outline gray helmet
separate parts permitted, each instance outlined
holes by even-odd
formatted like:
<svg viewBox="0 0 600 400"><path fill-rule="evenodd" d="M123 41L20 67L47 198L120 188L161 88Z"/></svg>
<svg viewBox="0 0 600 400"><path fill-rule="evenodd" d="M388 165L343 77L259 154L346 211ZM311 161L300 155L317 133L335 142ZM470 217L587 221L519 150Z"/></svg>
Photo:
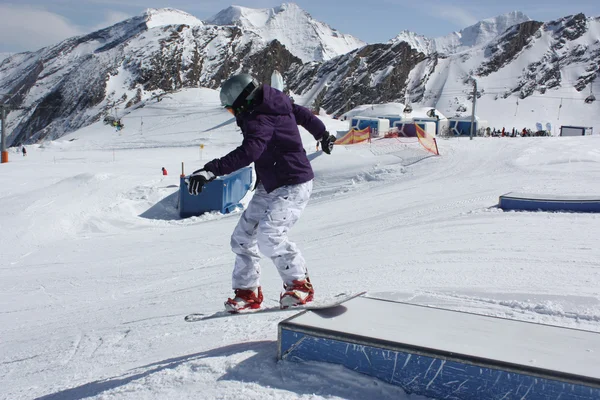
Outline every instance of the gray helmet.
<svg viewBox="0 0 600 400"><path fill-rule="evenodd" d="M247 100L251 100L254 96L256 90L259 86L258 81L250 75L246 74L239 74L231 77L223 83L220 93L220 99L223 106L233 108L234 110L243 109L247 104Z"/></svg>

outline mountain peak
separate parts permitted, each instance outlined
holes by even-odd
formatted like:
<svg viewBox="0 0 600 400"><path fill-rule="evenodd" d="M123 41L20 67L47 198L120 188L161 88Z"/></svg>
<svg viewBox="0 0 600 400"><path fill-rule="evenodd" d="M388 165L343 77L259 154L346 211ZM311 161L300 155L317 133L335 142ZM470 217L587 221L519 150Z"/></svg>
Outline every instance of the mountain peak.
<svg viewBox="0 0 600 400"><path fill-rule="evenodd" d="M149 8L144 12L143 16L146 20L146 24L149 29L159 26L180 24L195 25L203 25L202 21L193 16L192 15L180 10L171 8L163 8L157 9L153 8Z"/></svg>
<svg viewBox="0 0 600 400"><path fill-rule="evenodd" d="M460 43L461 47L471 47L487 43L503 33L512 26L532 20L526 15L519 11L513 11L495 17L484 19L458 32L460 39Z"/></svg>
<svg viewBox="0 0 600 400"><path fill-rule="evenodd" d="M512 26L532 20L521 11L513 11L498 16L484 19L457 32L453 32L443 37L430 38L408 31L402 31L393 39L389 42L394 43L403 41L408 43L412 47L417 50L426 54L434 52L449 54L459 52L477 46L484 45L503 33Z"/></svg>
<svg viewBox="0 0 600 400"><path fill-rule="evenodd" d="M246 28L261 28L268 24L272 18L277 18L279 14L299 14L303 16L309 17L307 13L294 3L283 3L280 5L272 8L264 9L256 9L240 6L233 5L221 11L204 22L216 25L235 25Z"/></svg>
<svg viewBox="0 0 600 400"><path fill-rule="evenodd" d="M312 18L309 14L294 3L283 3L279 6L266 9L255 9L239 6L230 6L204 22L208 24L225 26L234 25L244 30L255 33L267 43L276 39L290 51L304 62L327 60L338 55L347 53L366 44L366 43L350 35L341 33L326 24Z"/></svg>

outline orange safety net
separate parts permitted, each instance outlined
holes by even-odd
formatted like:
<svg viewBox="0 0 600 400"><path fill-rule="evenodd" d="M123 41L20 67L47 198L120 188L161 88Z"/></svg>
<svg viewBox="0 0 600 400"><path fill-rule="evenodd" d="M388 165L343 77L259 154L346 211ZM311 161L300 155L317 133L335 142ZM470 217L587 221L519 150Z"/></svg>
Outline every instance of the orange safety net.
<svg viewBox="0 0 600 400"><path fill-rule="evenodd" d="M335 145L343 145L354 144L369 140L370 139L371 131L370 126L362 130L351 129L348 133L341 138L336 140Z"/></svg>
<svg viewBox="0 0 600 400"><path fill-rule="evenodd" d="M437 145L436 139L425 132L420 126L416 125L416 131L418 139L422 146L428 151L436 155L439 155L439 151Z"/></svg>

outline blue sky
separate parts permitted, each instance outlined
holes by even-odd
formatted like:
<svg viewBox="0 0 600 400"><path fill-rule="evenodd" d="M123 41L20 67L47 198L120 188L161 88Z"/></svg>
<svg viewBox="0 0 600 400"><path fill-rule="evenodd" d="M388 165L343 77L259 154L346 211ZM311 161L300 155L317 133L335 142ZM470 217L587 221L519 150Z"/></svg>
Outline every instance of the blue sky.
<svg viewBox="0 0 600 400"><path fill-rule="evenodd" d="M406 29L431 37L442 36L461 29L482 19L517 10L525 13L532 19L546 21L581 12L589 16L600 16L600 7L596 0L519 0L492 1L488 0L296 0L295 3L308 12L316 19L326 23L344 33L349 33L369 43L386 42L402 30ZM231 4L255 8L269 8L280 4L284 1L254 0L236 0L232 2L209 0L24 0L12 1L0 0L0 52L15 52L35 50L67 38L104 28L129 17L140 14L147 8L171 7L185 11L201 19L206 19Z"/></svg>

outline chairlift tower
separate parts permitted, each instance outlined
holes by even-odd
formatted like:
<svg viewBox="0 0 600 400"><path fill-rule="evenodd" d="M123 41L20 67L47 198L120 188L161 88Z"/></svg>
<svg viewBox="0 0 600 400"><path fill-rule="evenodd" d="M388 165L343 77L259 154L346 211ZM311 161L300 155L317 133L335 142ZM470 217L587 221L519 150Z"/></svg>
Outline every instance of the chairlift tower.
<svg viewBox="0 0 600 400"><path fill-rule="evenodd" d="M475 122L475 110L477 95L477 82L475 78L471 78L472 81L474 86L473 89L473 99L472 106L471 123L470 136L470 140L474 139L473 138L473 134Z"/></svg>

